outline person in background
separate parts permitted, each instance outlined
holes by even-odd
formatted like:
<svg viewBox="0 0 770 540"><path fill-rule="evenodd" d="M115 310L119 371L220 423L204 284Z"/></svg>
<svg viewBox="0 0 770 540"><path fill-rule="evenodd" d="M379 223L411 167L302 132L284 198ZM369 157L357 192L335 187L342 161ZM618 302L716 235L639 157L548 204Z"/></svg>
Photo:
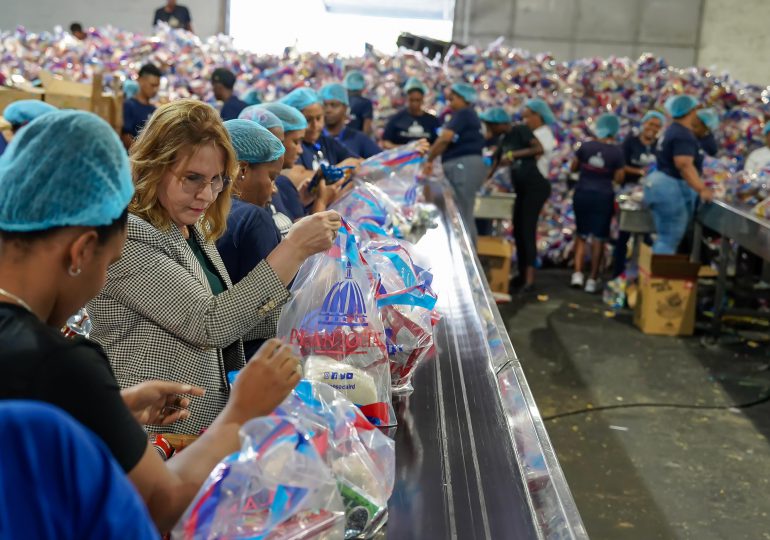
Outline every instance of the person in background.
<svg viewBox="0 0 770 540"><path fill-rule="evenodd" d="M539 98L526 100L522 115L523 120L530 128L541 145L543 152L537 159L538 170L545 179L549 179L550 173L550 165L553 152L556 147L556 140L553 135L551 127L556 121L554 116L547 103L543 100Z"/></svg>
<svg viewBox="0 0 770 540"><path fill-rule="evenodd" d="M365 79L362 73L358 69L347 73L342 84L348 91L349 102L351 118L349 123L350 127L363 133L368 137L371 137L373 133L373 105L372 101L362 95L365 88Z"/></svg>
<svg viewBox="0 0 770 540"><path fill-rule="evenodd" d="M189 406L188 415L205 391L181 377L182 384L156 380L121 390L102 347L90 340L65 338L60 331L69 316L88 302L104 286L108 266L121 257L126 239L127 208L134 195L128 158L113 128L94 114L81 111L56 111L33 121L18 134L0 160L0 301L0 399L43 401L66 411L103 441L135 487L161 533L169 530L179 519L217 462L239 448L238 430L249 419L271 413L299 380L296 356L274 339L241 371L223 410L199 439L165 463L150 443L141 423L165 429L169 419L191 418L176 412ZM145 329L132 325L135 319L114 314L104 322L121 328L131 342L126 353L139 359L169 352L171 362L184 360L181 350L165 351L151 335L148 348L135 345ZM178 310L168 318L187 326L193 318L185 316L185 310ZM63 441L46 448L50 456L64 451ZM155 277L159 269L156 259L146 259ZM180 287L184 278L165 285L172 290ZM184 299L186 306L197 300L187 293ZM98 463L90 462L89 472L96 474ZM14 440L5 429L1 430L6 442ZM161 308L149 312L155 317L163 316ZM136 250L136 245L127 247L128 257ZM91 518L102 515L91 507ZM102 491L99 496L109 500L108 491ZM196 363L191 375L204 366ZM152 372L141 368L145 378Z"/></svg>
<svg viewBox="0 0 770 540"><path fill-rule="evenodd" d="M675 254L693 215L696 198L700 196L702 201L707 202L713 200L713 192L702 181L696 165L700 155L700 146L693 132L698 101L690 95L681 94L668 99L666 103L666 109L674 120L658 141L656 152L657 170L646 177L644 184L644 200L652 213L656 229L656 237L653 246L653 254Z"/></svg>
<svg viewBox="0 0 770 540"><path fill-rule="evenodd" d="M336 83L332 83L321 88L319 95L323 102L324 112L324 125L323 134L334 138L360 157L366 159L382 151L377 144L361 132L346 124L349 103L347 91L343 85Z"/></svg>
<svg viewBox="0 0 770 540"><path fill-rule="evenodd" d="M123 125L121 138L126 149L130 149L134 140L139 134L144 125L155 110L155 106L149 102L158 94L162 73L159 68L151 64L145 64L140 69L137 81L139 88L138 92L131 98L125 100L123 108Z"/></svg>
<svg viewBox="0 0 770 540"><path fill-rule="evenodd" d="M477 236L473 212L475 196L487 175L482 156L484 138L481 132L481 122L473 107L478 95L472 86L465 83L454 83L451 88L449 104L452 112L452 117L443 128L437 139L430 149L423 167L423 173L426 177L432 174L434 160L441 156L444 173L453 189L458 208L474 244Z"/></svg>
<svg viewBox="0 0 770 540"><path fill-rule="evenodd" d="M153 23L153 27L160 22L168 23L171 28L178 29L182 29L193 32L192 23L192 19L188 8L181 5L177 5L176 0L168 0L165 6L157 9L154 15Z"/></svg>
<svg viewBox="0 0 770 540"><path fill-rule="evenodd" d="M614 211L614 184L622 184L625 172L625 161L622 148L615 143L615 137L620 127L620 120L615 114L604 114L597 119L594 131L597 139L583 143L578 149L572 164L572 170L579 173L579 179L574 192L573 201L577 232L573 274L571 280L571 287L582 288L591 295L599 290L599 277L606 244L610 237L610 228ZM590 277L586 280L583 271L586 242L591 237L591 264Z"/></svg>
<svg viewBox="0 0 770 540"><path fill-rule="evenodd" d="M217 68L213 73L211 79L213 91L216 100L223 103L220 113L223 121L235 119L239 117L239 113L249 105L237 97L233 91L236 80L235 74L230 70L223 68Z"/></svg>
<svg viewBox="0 0 770 540"><path fill-rule="evenodd" d="M440 124L436 116L425 111L423 107L424 98L427 93L427 87L418 79L413 77L408 79L404 86L404 91L407 98L407 107L399 111L389 119L384 129L382 145L385 150L423 139L427 140L430 145L435 142Z"/></svg>
<svg viewBox="0 0 770 540"><path fill-rule="evenodd" d="M655 111L649 111L643 116L637 133L631 133L624 139L622 146L626 165L623 186L637 184L643 176L647 174L647 169L655 163L655 150L658 136L665 122L665 117L662 113ZM612 277L614 278L622 274L625 270L627 261L628 243L631 237L631 232L620 231L613 252L613 270Z"/></svg>
<svg viewBox="0 0 770 540"><path fill-rule="evenodd" d="M702 174L703 154L715 157L718 151L718 146L715 137L716 130L719 128L720 121L717 112L711 108L704 108L697 111L693 127L693 132L698 140L699 146L701 150L697 165L699 174Z"/></svg>
<svg viewBox="0 0 770 540"><path fill-rule="evenodd" d="M10 125L12 134L15 135L25 126L40 116L59 110L57 108L49 104L39 100L20 100L10 103L3 111L3 117Z"/></svg>
<svg viewBox="0 0 770 540"><path fill-rule="evenodd" d="M489 149L493 159L500 145L506 134L510 132L512 127L512 120L510 115L501 107L493 107L480 114L479 117L484 126L485 142L485 148ZM494 167L494 161L489 165Z"/></svg>
<svg viewBox="0 0 770 540"><path fill-rule="evenodd" d="M765 141L765 145L752 151L747 157L744 167L745 171L751 174L757 174L763 169L770 167L770 122L764 126L762 132Z"/></svg>
<svg viewBox="0 0 770 540"><path fill-rule="evenodd" d="M70 34L77 39L81 41L85 40L88 36L83 30L81 23L73 22L70 26Z"/></svg>

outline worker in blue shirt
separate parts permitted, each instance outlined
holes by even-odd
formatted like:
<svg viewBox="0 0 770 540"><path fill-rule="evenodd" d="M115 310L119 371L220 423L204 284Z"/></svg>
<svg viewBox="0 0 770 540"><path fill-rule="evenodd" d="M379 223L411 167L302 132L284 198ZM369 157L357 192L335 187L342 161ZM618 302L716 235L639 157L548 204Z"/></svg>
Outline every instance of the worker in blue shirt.
<svg viewBox="0 0 770 540"><path fill-rule="evenodd" d="M705 108L697 111L693 127L693 132L698 140L700 150L698 159L696 159L696 166L700 174L703 170L703 162L705 155L715 157L718 151L718 146L715 137L715 131L719 128L720 122L717 112L711 108Z"/></svg>
<svg viewBox="0 0 770 540"><path fill-rule="evenodd" d="M372 101L362 95L365 88L365 80L363 75L358 69L347 73L343 82L344 87L348 90L351 118L349 124L352 128L362 132L366 135L371 137L373 133L373 105Z"/></svg>
<svg viewBox="0 0 770 540"><path fill-rule="evenodd" d="M124 102L123 113L123 123L121 139L126 149L130 148L144 125L155 110L155 106L149 102L158 94L162 73L158 67L152 64L146 64L140 68L137 81L139 88L135 95Z"/></svg>
<svg viewBox="0 0 770 540"><path fill-rule="evenodd" d="M423 107L424 98L427 93L427 88L418 78L409 78L404 86L407 99L407 107L398 112L387 121L383 135L383 147L388 149L422 139L426 139L431 145L436 140L440 122L436 116L425 111Z"/></svg>
<svg viewBox="0 0 770 540"><path fill-rule="evenodd" d="M365 159L377 154L382 151L377 144L361 132L346 124L349 103L347 90L341 84L333 83L325 86L321 89L319 95L323 101L325 126L322 132L325 136L333 137L354 153Z"/></svg>
<svg viewBox="0 0 770 540"><path fill-rule="evenodd" d="M223 103L220 115L223 121L237 119L242 110L246 108L248 104L241 100L235 95L233 90L236 80L235 74L229 70L224 68L217 68L212 75L211 81L215 98Z"/></svg>
<svg viewBox="0 0 770 540"><path fill-rule="evenodd" d="M166 6L157 9L154 15L153 23L153 27L160 22L167 22L171 28L178 29L183 29L192 32L192 19L188 8L181 5L177 5L176 0L167 0Z"/></svg>

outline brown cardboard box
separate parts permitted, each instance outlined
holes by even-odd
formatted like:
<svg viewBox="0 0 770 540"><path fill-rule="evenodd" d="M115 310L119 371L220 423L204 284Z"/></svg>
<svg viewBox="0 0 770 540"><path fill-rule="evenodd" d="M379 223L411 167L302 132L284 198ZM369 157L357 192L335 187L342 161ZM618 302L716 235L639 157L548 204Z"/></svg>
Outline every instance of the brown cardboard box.
<svg viewBox="0 0 770 540"><path fill-rule="evenodd" d="M513 251L512 245L504 238L488 236L479 236L477 242L477 253L484 269L491 290L495 292L507 294L509 290L510 270L511 258Z"/></svg>
<svg viewBox="0 0 770 540"><path fill-rule="evenodd" d="M40 78L45 90L44 100L57 108L66 109L75 109L93 112L105 120L119 133L122 129L123 119L123 94L106 93L102 91L102 75L98 73L94 75L93 83L82 83L61 79L46 71L41 71Z"/></svg>
<svg viewBox="0 0 770 540"><path fill-rule="evenodd" d="M650 246L642 244L639 256L639 298L634 310L634 322L645 334L668 335L672 336L683 335L693 335L696 310L697 278L700 267L695 263L691 263L686 255L653 255Z"/></svg>
<svg viewBox="0 0 770 540"><path fill-rule="evenodd" d="M6 108L6 106L15 101L31 99L36 100L43 100L43 90L41 89L30 87L0 87L0 113Z"/></svg>

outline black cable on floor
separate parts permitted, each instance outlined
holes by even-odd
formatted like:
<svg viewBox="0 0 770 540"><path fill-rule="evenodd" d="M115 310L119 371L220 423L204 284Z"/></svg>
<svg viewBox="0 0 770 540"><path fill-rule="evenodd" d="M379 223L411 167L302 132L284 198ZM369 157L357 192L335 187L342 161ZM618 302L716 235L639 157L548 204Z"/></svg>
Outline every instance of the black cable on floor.
<svg viewBox="0 0 770 540"><path fill-rule="evenodd" d="M665 403L634 403L600 406L570 411L565 412L543 417L543 421L548 421L571 416L607 410L633 408L670 408L687 409L720 410L744 409L756 406L765 403L770 402L770 394L753 401L739 404L719 406L713 405L705 405Z"/></svg>

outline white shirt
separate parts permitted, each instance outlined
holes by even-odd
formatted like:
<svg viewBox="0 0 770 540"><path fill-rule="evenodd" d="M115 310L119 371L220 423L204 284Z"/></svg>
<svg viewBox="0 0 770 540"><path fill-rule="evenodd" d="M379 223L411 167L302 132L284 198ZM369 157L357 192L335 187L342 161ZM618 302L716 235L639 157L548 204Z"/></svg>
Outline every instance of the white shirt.
<svg viewBox="0 0 770 540"><path fill-rule="evenodd" d="M757 173L762 169L770 165L770 148L763 146L763 147L755 150L750 153L745 163L744 170L749 173Z"/></svg>
<svg viewBox="0 0 770 540"><path fill-rule="evenodd" d="M543 153L537 160L537 166L540 173L547 179L549 178L549 173L551 157L553 152L556 147L556 141L550 128L546 125L543 125L536 129L535 129L533 133L540 143L543 149Z"/></svg>

